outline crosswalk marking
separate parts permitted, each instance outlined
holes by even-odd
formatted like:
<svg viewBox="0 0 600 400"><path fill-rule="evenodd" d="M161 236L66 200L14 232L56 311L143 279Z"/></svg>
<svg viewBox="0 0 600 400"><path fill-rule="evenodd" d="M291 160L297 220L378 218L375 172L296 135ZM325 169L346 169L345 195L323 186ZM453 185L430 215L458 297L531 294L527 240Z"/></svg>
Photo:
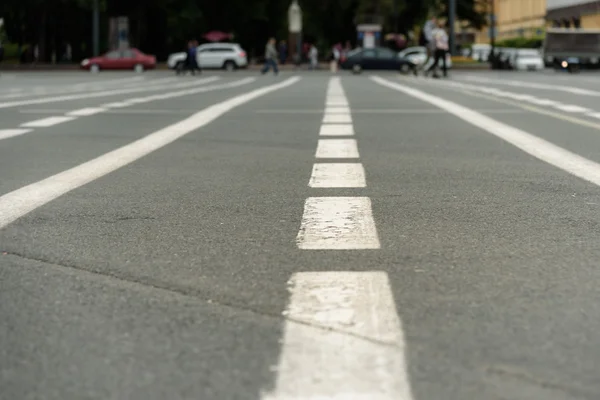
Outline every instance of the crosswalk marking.
<svg viewBox="0 0 600 400"><path fill-rule="evenodd" d="M346 250L369 249L380 249L380 244L374 219L372 215L371 200L367 197L311 197L306 200L300 230L297 236L297 244L300 249L317 250Z"/></svg>
<svg viewBox="0 0 600 400"><path fill-rule="evenodd" d="M323 123L350 123L352 122L352 118L350 114L325 114L323 119Z"/></svg>
<svg viewBox="0 0 600 400"><path fill-rule="evenodd" d="M583 157L536 136L514 127L500 122L458 104L413 88L395 83L376 76L370 78L379 84L409 95L441 108L463 120L486 131L511 144L525 152L545 162L580 178L600 186L600 164Z"/></svg>
<svg viewBox="0 0 600 400"><path fill-rule="evenodd" d="M276 84L265 86L212 105L183 120L152 133L136 141L105 154L87 162L42 180L16 190L0 197L0 229L37 208L75 189L93 181L137 160L169 144L192 131L201 128L231 110L254 99L272 92L295 84L301 78L293 77Z"/></svg>
<svg viewBox="0 0 600 400"><path fill-rule="evenodd" d="M210 77L206 78L200 79L192 83L187 83L165 86L161 86L137 87L125 89L114 89L96 92L72 94L63 94L52 97L46 97L22 100L0 103L0 108L7 108L28 105L49 103L92 98L105 97L123 94L156 91L194 86L205 84L220 79L217 77Z"/></svg>
<svg viewBox="0 0 600 400"><path fill-rule="evenodd" d="M361 163L316 163L313 167L313 171L309 182L309 186L315 188L357 188L366 186L365 173L364 169Z"/></svg>
<svg viewBox="0 0 600 400"><path fill-rule="evenodd" d="M106 109L104 108L100 108L96 107L98 108L85 108L69 112L65 115L70 116L77 116L75 117L84 116L89 116L97 114L106 111Z"/></svg>
<svg viewBox="0 0 600 400"><path fill-rule="evenodd" d="M329 124L327 125L322 125L320 129L319 136L354 136L354 130L352 124Z"/></svg>
<svg viewBox="0 0 600 400"><path fill-rule="evenodd" d="M53 116L21 124L22 127L36 128L37 127L48 127L52 126L69 121L74 120L76 117L60 116Z"/></svg>
<svg viewBox="0 0 600 400"><path fill-rule="evenodd" d="M356 139L319 139L315 157L318 158L359 158L359 154Z"/></svg>
<svg viewBox="0 0 600 400"><path fill-rule="evenodd" d="M32 131L32 129L0 129L0 140L9 138L21 135L28 133Z"/></svg>
<svg viewBox="0 0 600 400"><path fill-rule="evenodd" d="M406 363L405 344L401 323L397 313L387 274L381 271L357 272L303 272L294 274L290 281L290 299L288 308L284 314L286 318L280 359L276 367L277 377L275 389L262 395L262 400L315 400L319 399L362 400L412 400Z"/></svg>
<svg viewBox="0 0 600 400"><path fill-rule="evenodd" d="M555 107L560 110L568 112L577 113L582 113L592 111L586 108L574 105L568 105L562 104L560 105L556 105Z"/></svg>

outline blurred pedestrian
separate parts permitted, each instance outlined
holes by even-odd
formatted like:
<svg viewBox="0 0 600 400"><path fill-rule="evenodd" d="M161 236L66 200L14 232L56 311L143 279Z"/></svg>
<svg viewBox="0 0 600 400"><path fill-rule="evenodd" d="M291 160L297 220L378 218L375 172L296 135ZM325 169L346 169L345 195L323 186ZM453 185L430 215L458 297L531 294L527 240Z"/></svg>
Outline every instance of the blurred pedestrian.
<svg viewBox="0 0 600 400"><path fill-rule="evenodd" d="M276 42L275 38L270 38L265 47L265 64L261 72L264 76L272 67L275 75L278 75L278 71L277 60L278 57L276 47L275 49Z"/></svg>
<svg viewBox="0 0 600 400"><path fill-rule="evenodd" d="M280 43L279 50L279 54L280 64L283 65L285 64L288 56L287 44L286 43L283 39Z"/></svg>
<svg viewBox="0 0 600 400"><path fill-rule="evenodd" d="M449 40L448 35L442 23L440 23L438 27L433 32L433 41L435 46L434 57L434 61L431 67L427 70L426 74L433 71L434 73L433 78L439 78L437 70L440 59L442 62L442 68L444 77L447 77L447 64L446 59L447 53L449 49Z"/></svg>
<svg viewBox="0 0 600 400"><path fill-rule="evenodd" d="M433 31L437 28L438 24L437 18L435 16L431 16L431 18L425 23L421 32L419 43L421 46L425 47L427 56L426 59L421 66L422 70L426 70L428 64L434 56L435 50L435 45L433 37Z"/></svg>
<svg viewBox="0 0 600 400"><path fill-rule="evenodd" d="M330 69L332 73L337 73L337 68L339 64L341 56L341 44L337 44L333 46L332 51L330 62Z"/></svg>
<svg viewBox="0 0 600 400"><path fill-rule="evenodd" d="M317 69L318 65L318 51L317 47L313 44L312 44L309 51L310 67L311 71Z"/></svg>
<svg viewBox="0 0 600 400"><path fill-rule="evenodd" d="M198 69L199 70L197 58L197 49L195 45L196 44L194 40L190 40L188 43L187 55L186 59L186 63L187 70L189 70L192 75L195 75L195 71Z"/></svg>

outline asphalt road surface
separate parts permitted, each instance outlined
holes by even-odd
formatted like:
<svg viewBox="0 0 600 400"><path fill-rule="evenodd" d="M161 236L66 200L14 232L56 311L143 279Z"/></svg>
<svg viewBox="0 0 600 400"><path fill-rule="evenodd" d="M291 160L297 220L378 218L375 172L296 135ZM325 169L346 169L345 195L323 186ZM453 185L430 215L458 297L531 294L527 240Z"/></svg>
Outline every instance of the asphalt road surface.
<svg viewBox="0 0 600 400"><path fill-rule="evenodd" d="M289 71L276 76L245 72L176 77L171 73L4 73L0 75L0 399L167 399L342 400L600 399L600 74L454 72L448 81L408 77L388 73L364 74Z"/></svg>

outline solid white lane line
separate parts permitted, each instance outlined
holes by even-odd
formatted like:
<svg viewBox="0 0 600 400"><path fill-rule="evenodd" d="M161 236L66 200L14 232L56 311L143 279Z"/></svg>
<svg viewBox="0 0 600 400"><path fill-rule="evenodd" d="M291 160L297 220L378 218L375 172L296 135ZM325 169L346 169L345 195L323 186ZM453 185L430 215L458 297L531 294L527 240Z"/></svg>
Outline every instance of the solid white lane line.
<svg viewBox="0 0 600 400"><path fill-rule="evenodd" d="M114 103L110 103L102 105L102 107L109 108L122 108L130 106L130 104L126 102L116 102Z"/></svg>
<svg viewBox="0 0 600 400"><path fill-rule="evenodd" d="M85 108L77 110L66 113L67 116L73 116L77 117L84 116L89 116L97 114L106 111L106 109L104 108Z"/></svg>
<svg viewBox="0 0 600 400"><path fill-rule="evenodd" d="M67 88L56 86L44 87L43 90L47 95L59 95L76 92L82 92L92 90L105 90L113 88L117 83L121 89L129 87L132 87L132 83L128 83L125 81L138 81L146 79L142 77L138 77L138 79L128 78L112 80L106 80L107 84L102 83L103 86L98 86L100 83L88 83L90 82L75 84ZM22 89L21 93L0 96L0 99L21 98L38 96L42 88L32 88L30 92L24 92ZM172 80L176 80L176 78L166 78L162 79L156 79L144 84L144 87L146 87ZM139 81L135 84L139 87Z"/></svg>
<svg viewBox="0 0 600 400"><path fill-rule="evenodd" d="M318 158L359 158L359 154L356 139L319 139L315 157Z"/></svg>
<svg viewBox="0 0 600 400"><path fill-rule="evenodd" d="M48 127L52 126L69 121L73 120L77 117L58 116L50 117L21 124L20 126L23 127L33 128L42 127Z"/></svg>
<svg viewBox="0 0 600 400"><path fill-rule="evenodd" d="M374 220L372 215L371 202L368 197L311 197L306 200L300 229L297 238L297 244L300 249L315 250L345 250L368 249L379 249L380 245Z"/></svg>
<svg viewBox="0 0 600 400"><path fill-rule="evenodd" d="M331 123L337 123L335 124L344 123L350 123L352 122L352 118L350 114L325 114L323 118L323 122L324 124Z"/></svg>
<svg viewBox="0 0 600 400"><path fill-rule="evenodd" d="M357 272L344 272L305 272L295 273L290 280L290 300L285 315L284 335L279 361L276 367L277 377L274 392L261 394L263 400L413 400L408 375L405 350L406 346L403 331L387 274L381 271Z"/></svg>
<svg viewBox="0 0 600 400"><path fill-rule="evenodd" d="M61 102L66 101L101 97L105 97L124 94L140 92L156 91L163 90L186 87L195 86L205 84L220 79L217 77L209 77L197 80L198 81L184 83L177 85L163 86L141 87L126 89L120 89L96 92L67 95L62 95L54 97L48 97L33 99L21 100L17 101L0 103L0 108L8 108L26 105Z"/></svg>
<svg viewBox="0 0 600 400"><path fill-rule="evenodd" d="M366 187L365 172L362 163L317 163L313 165L312 175L309 182L309 186L315 188L359 188Z"/></svg>
<svg viewBox="0 0 600 400"><path fill-rule="evenodd" d="M319 136L350 136L354 135L354 130L352 124L329 124L327 125L321 125Z"/></svg>
<svg viewBox="0 0 600 400"><path fill-rule="evenodd" d="M600 119L600 112L593 112L595 113L592 113L586 114L591 117Z"/></svg>
<svg viewBox="0 0 600 400"><path fill-rule="evenodd" d="M580 113L588 112L592 111L586 108L574 105L570 105L562 104L560 105L556 105L555 108L556 108L563 111L575 113Z"/></svg>
<svg viewBox="0 0 600 400"><path fill-rule="evenodd" d="M208 124L234 108L266 94L290 86L299 81L300 77L292 77L282 82L257 89L210 106L186 119L164 128L134 142L80 165L45 179L4 195L0 197L0 229L22 216L68 192L108 174L141 158L169 144L187 134Z"/></svg>
<svg viewBox="0 0 600 400"><path fill-rule="evenodd" d="M529 154L576 176L600 186L600 164L594 162L562 148L529 133L505 124L453 102L429 94L413 88L388 81L379 77L370 77L379 84L404 93L441 108L471 124L480 128L502 139Z"/></svg>
<svg viewBox="0 0 600 400"><path fill-rule="evenodd" d="M487 83L510 86L519 87L524 88L524 87L537 89L557 91L562 91L582 95L593 96L597 97L600 96L600 92L577 88L570 86L564 86L553 84L552 85L522 81L512 80L502 80L471 76L467 76L465 77L458 77L459 80L465 80L483 83Z"/></svg>
<svg viewBox="0 0 600 400"><path fill-rule="evenodd" d="M21 135L28 133L32 131L31 129L0 129L0 140L9 138Z"/></svg>

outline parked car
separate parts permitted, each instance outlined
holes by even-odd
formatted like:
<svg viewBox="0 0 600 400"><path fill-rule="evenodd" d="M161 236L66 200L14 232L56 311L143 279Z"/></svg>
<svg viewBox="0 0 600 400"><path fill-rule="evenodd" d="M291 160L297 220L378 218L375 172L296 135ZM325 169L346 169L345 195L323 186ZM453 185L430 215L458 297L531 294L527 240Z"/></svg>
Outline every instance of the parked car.
<svg viewBox="0 0 600 400"><path fill-rule="evenodd" d="M198 46L197 51L197 62L201 69L224 69L231 71L240 68L245 68L248 66L247 53L238 43L210 43ZM169 55L167 62L168 68L180 71L184 67L187 56L187 52L180 52Z"/></svg>
<svg viewBox="0 0 600 400"><path fill-rule="evenodd" d="M409 59L413 64L421 66L427 59L427 49L422 46L416 46L414 47L409 47L401 51L398 55L401 57ZM446 54L446 64L448 69L452 68L452 58L450 54ZM434 61L434 57L431 57L427 64L423 67L428 68L432 65ZM439 66L437 66L441 68L441 61Z"/></svg>
<svg viewBox="0 0 600 400"><path fill-rule="evenodd" d="M537 71L545 69L545 63L543 57L537 49L518 49L514 54L513 58L511 61L511 63L516 70L532 70Z"/></svg>
<svg viewBox="0 0 600 400"><path fill-rule="evenodd" d="M393 70L405 72L416 69L416 64L412 63L409 59L399 56L396 52L386 48L380 48L357 49L350 52L347 57L340 63L343 70L351 70L356 74L360 73L364 70Z"/></svg>
<svg viewBox="0 0 600 400"><path fill-rule="evenodd" d="M102 70L134 70L137 72L143 72L144 70L153 69L156 67L156 57L153 55L148 55L135 48L130 48L132 49L114 50L109 52L101 56L85 59L81 63L81 68L95 72Z"/></svg>

